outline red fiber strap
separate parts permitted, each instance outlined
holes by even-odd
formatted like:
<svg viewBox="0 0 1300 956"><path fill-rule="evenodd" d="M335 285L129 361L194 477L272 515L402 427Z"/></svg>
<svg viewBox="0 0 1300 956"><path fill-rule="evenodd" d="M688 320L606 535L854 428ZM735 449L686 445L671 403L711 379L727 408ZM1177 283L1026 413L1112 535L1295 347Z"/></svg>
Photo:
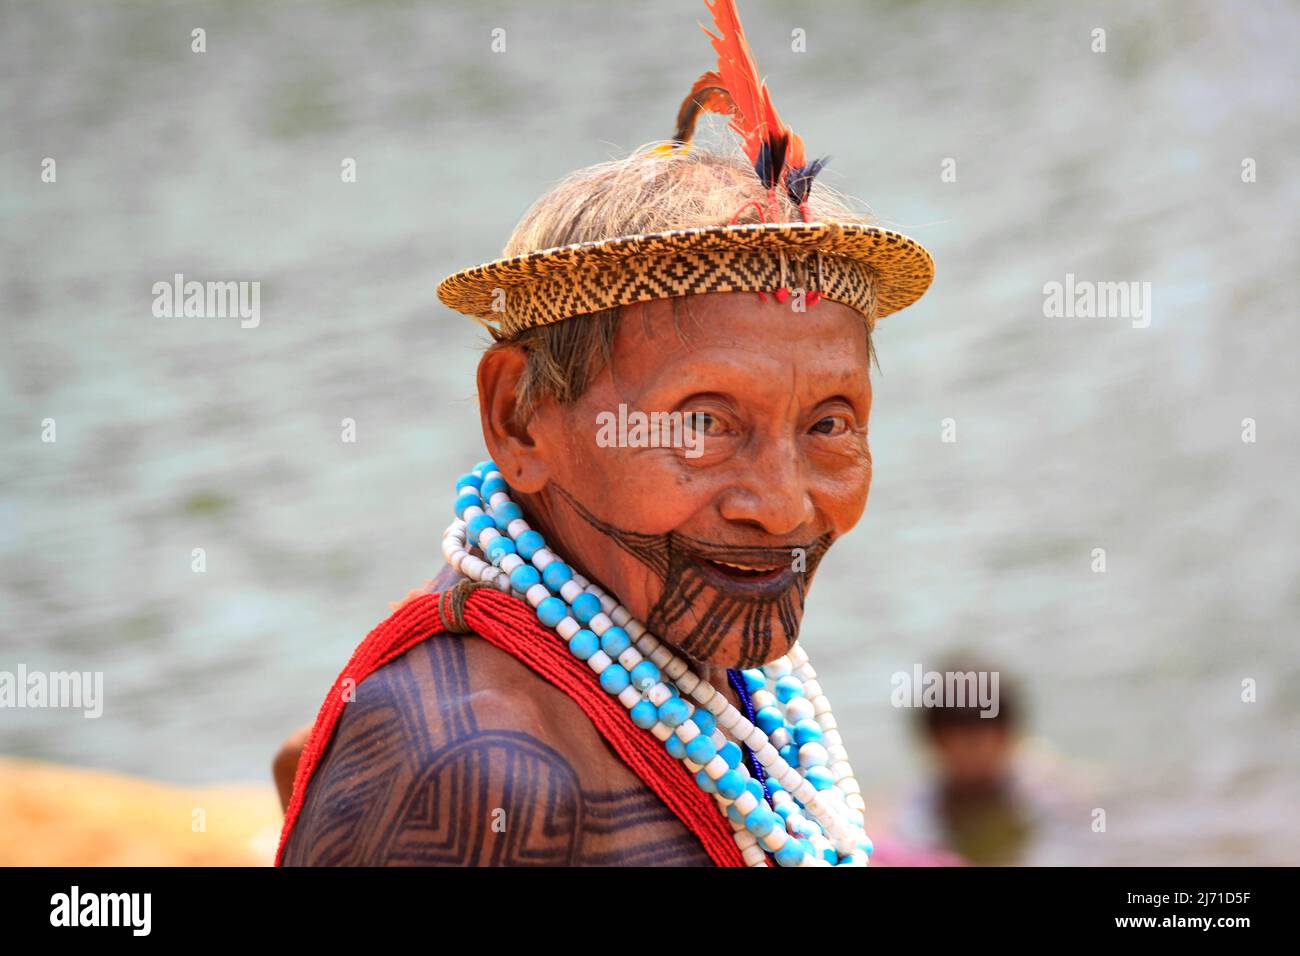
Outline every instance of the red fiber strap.
<svg viewBox="0 0 1300 956"><path fill-rule="evenodd" d="M699 840L707 854L718 866L744 866L730 827L712 797L701 791L685 767L668 753L654 736L632 724L623 706L600 687L596 673L569 653L562 640L538 622L532 608L518 599L490 588L475 589L465 601L464 618L476 635L512 655L576 702L616 753ZM323 702L299 762L274 864L282 865L285 846L300 813L311 777L322 759L352 691L368 675L422 641L448 629L440 611L442 594L430 593L414 596L374 629L357 648Z"/></svg>

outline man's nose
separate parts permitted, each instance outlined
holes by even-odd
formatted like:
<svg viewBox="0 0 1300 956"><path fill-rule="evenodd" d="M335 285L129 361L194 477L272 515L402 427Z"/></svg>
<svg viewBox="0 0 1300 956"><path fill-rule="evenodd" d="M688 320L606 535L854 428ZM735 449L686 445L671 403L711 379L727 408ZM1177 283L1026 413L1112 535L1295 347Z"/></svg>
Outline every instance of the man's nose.
<svg viewBox="0 0 1300 956"><path fill-rule="evenodd" d="M719 511L725 520L752 524L773 535L787 535L815 520L815 510L808 486L806 470L791 439L765 441L747 463L744 476L723 497Z"/></svg>

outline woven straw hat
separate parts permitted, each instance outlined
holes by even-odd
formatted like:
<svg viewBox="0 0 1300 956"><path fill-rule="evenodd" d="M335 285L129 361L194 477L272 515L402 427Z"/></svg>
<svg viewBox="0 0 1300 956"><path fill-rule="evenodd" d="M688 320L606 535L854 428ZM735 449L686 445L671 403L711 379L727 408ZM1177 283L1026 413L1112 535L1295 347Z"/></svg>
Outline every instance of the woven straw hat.
<svg viewBox="0 0 1300 956"><path fill-rule="evenodd" d="M758 177L767 190L772 221L710 226L617 237L539 250L465 269L443 279L436 292L446 306L479 319L497 338L508 338L523 330L619 306L660 299L716 292L773 292L779 300L801 292L808 305L826 297L860 311L870 324L917 301L934 279L934 262L928 251L908 236L865 224L811 221L808 199L813 180L826 160L806 161L802 139L779 120L745 40L733 0L707 0L720 35L707 31L719 56L719 67L699 77L680 109L672 149L689 149L697 117L704 111L728 114ZM804 217L804 222L777 222L777 192L785 192Z"/></svg>

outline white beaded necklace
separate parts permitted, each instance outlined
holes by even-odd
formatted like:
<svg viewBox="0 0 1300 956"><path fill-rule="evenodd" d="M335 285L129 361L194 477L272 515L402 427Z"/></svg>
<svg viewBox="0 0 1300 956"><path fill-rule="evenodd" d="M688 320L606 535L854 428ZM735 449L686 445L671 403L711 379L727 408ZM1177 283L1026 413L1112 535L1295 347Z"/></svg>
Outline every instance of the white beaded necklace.
<svg viewBox="0 0 1300 956"><path fill-rule="evenodd" d="M805 652L797 643L781 658L742 673L755 709L755 725L671 648L646 630L617 600L575 572L547 548L540 534L529 527L495 464L486 460L457 480L456 518L443 536L443 555L452 567L467 577L528 601L539 617L598 675L602 687L623 702L635 724L653 734L686 766L702 789L713 794L729 822L745 863L764 866L769 852L780 866L866 865L873 846L863 829L865 806L828 701ZM741 745L747 746L767 776L767 788L750 774L742 758Z"/></svg>

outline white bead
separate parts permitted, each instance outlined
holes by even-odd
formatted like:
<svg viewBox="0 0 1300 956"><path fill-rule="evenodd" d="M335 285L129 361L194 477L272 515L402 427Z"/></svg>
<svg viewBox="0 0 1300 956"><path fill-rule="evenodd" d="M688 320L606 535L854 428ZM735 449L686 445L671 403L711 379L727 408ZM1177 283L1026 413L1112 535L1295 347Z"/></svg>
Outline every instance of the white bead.
<svg viewBox="0 0 1300 956"><path fill-rule="evenodd" d="M826 748L830 759L832 763L847 761L848 757L847 750L843 745L837 744Z"/></svg>
<svg viewBox="0 0 1300 956"><path fill-rule="evenodd" d="M641 693L633 686L630 684L619 693L618 698L620 702L629 710L641 702L643 698Z"/></svg>
<svg viewBox="0 0 1300 956"><path fill-rule="evenodd" d="M804 696L810 700L819 696L824 696L824 692L817 680L813 679L804 682Z"/></svg>
<svg viewBox="0 0 1300 956"><path fill-rule="evenodd" d="M580 624L571 616L567 616L556 625L556 630L560 637L567 642L581 629Z"/></svg>
<svg viewBox="0 0 1300 956"><path fill-rule="evenodd" d="M538 607L543 601L552 596L544 584L539 583L531 586L528 590L525 595L530 604L534 607Z"/></svg>
<svg viewBox="0 0 1300 956"><path fill-rule="evenodd" d="M784 710L784 719L792 725L804 719L811 719L815 716L812 701L804 697L794 697L786 704Z"/></svg>
<svg viewBox="0 0 1300 956"><path fill-rule="evenodd" d="M749 867L766 867L766 857L761 847L757 845L752 845L741 850L743 862ZM740 832L749 833L748 830L737 831L738 836Z"/></svg>
<svg viewBox="0 0 1300 956"><path fill-rule="evenodd" d="M479 505L472 505L465 509L461 519L467 527L469 521L478 516L486 514L485 512Z"/></svg>
<svg viewBox="0 0 1300 956"><path fill-rule="evenodd" d="M700 735L700 730L693 720L688 720L680 724L677 730L677 735L682 743L688 743Z"/></svg>
<svg viewBox="0 0 1300 956"><path fill-rule="evenodd" d="M591 630L598 636L603 635L613 624L610 618L602 612L595 615L588 623L587 627Z"/></svg>
<svg viewBox="0 0 1300 956"><path fill-rule="evenodd" d="M813 704L815 716L830 712L830 703L824 694L811 699Z"/></svg>
<svg viewBox="0 0 1300 956"><path fill-rule="evenodd" d="M522 534L529 530L529 526L525 520L521 518L511 520L507 525L507 532L512 539L516 539Z"/></svg>
<svg viewBox="0 0 1300 956"><path fill-rule="evenodd" d="M702 705L706 705L719 693L713 685L706 681L701 680L691 692L692 695L698 704Z"/></svg>
<svg viewBox="0 0 1300 956"><path fill-rule="evenodd" d="M777 852L790 838L789 834L779 826L772 829L768 834L760 838L759 842L770 852Z"/></svg>
<svg viewBox="0 0 1300 956"><path fill-rule="evenodd" d="M679 677L673 679L682 695L692 695L696 688L701 682L700 678L692 672L688 671Z"/></svg>
<svg viewBox="0 0 1300 956"><path fill-rule="evenodd" d="M822 744L828 748L834 746L841 746L843 742L838 730L832 729L823 733Z"/></svg>
<svg viewBox="0 0 1300 956"><path fill-rule="evenodd" d="M801 803L807 806L817 801L817 791L814 785L805 779L801 779L800 783L796 785L792 791L793 796Z"/></svg>
<svg viewBox="0 0 1300 956"><path fill-rule="evenodd" d="M707 702L706 709L718 719L720 723L724 722L724 718L729 718L733 715L741 719L738 712L726 699L722 694L716 694ZM736 720L730 719L723 724L728 727L734 726Z"/></svg>
<svg viewBox="0 0 1300 956"><path fill-rule="evenodd" d="M825 747L818 742L809 742L800 747L798 753L800 766L806 769L815 766L825 766L828 762L829 758Z"/></svg>
<svg viewBox="0 0 1300 956"><path fill-rule="evenodd" d="M831 764L829 768L833 778L837 783L842 780L852 776L852 767L845 761L840 761L835 763Z"/></svg>
<svg viewBox="0 0 1300 956"><path fill-rule="evenodd" d="M739 813L743 815L747 815L758 807L758 800L752 792L746 790L735 800L735 805Z"/></svg>
<svg viewBox="0 0 1300 956"><path fill-rule="evenodd" d="M837 784L840 788L842 792L846 794L846 801L850 807L854 805L852 797L861 793L860 786L856 780L851 776L841 781L837 781Z"/></svg>
<svg viewBox="0 0 1300 956"><path fill-rule="evenodd" d="M794 666L799 667L807 664L809 660L808 656L802 645L796 642L787 653L786 657L791 661Z"/></svg>
<svg viewBox="0 0 1300 956"><path fill-rule="evenodd" d="M757 730L756 726L737 711L738 719L728 728L734 737L739 740L748 740L753 736L756 731L761 734L762 732ZM766 735L763 735L763 743L767 742Z"/></svg>
<svg viewBox="0 0 1300 956"><path fill-rule="evenodd" d="M627 628L628 622L632 619L630 614L625 607L619 606L610 614L611 618L617 626ZM630 630L628 635L632 636Z"/></svg>
<svg viewBox="0 0 1300 956"><path fill-rule="evenodd" d="M643 636L646 632L645 626L638 621L634 619L625 627L631 637L635 640Z"/></svg>
<svg viewBox="0 0 1300 956"><path fill-rule="evenodd" d="M651 729L652 734L658 739L663 742L673 736L674 730L661 722L657 722Z"/></svg>
<svg viewBox="0 0 1300 956"><path fill-rule="evenodd" d="M679 658L673 658L663 667L663 671L670 679L675 680L683 675L687 670L689 665L684 661Z"/></svg>
<svg viewBox="0 0 1300 956"><path fill-rule="evenodd" d="M494 511L510 501L508 494L502 491L498 491L490 496L489 503Z"/></svg>
<svg viewBox="0 0 1300 956"><path fill-rule="evenodd" d="M547 566L557 560L556 556L547 548L539 548L534 553L531 559L533 565L540 571L544 570Z"/></svg>
<svg viewBox="0 0 1300 956"><path fill-rule="evenodd" d="M607 654L602 650L597 650L587 661L588 665L598 674L602 673L606 669L613 663Z"/></svg>
<svg viewBox="0 0 1300 956"><path fill-rule="evenodd" d="M754 752L755 759L764 767L768 766L772 761L779 757L779 753L776 747L769 742L765 742L756 748L751 744L751 748Z"/></svg>
<svg viewBox="0 0 1300 956"><path fill-rule="evenodd" d="M790 792L792 796L797 796L796 789L806 782L796 769L790 768L785 773L781 774L774 771L778 781L786 791Z"/></svg>
<svg viewBox="0 0 1300 956"><path fill-rule="evenodd" d="M672 652L666 647L661 645L650 654L649 659L659 667L661 671L665 669L666 665L673 660Z"/></svg>
<svg viewBox="0 0 1300 956"><path fill-rule="evenodd" d="M724 758L720 755L715 755L704 767L706 774L713 780L717 780L731 769Z"/></svg>
<svg viewBox="0 0 1300 956"><path fill-rule="evenodd" d="M575 601L577 597L584 593L580 585L575 581L571 579L561 586L559 596L568 603L571 604Z"/></svg>
<svg viewBox="0 0 1300 956"><path fill-rule="evenodd" d="M817 716L818 721L822 727L824 731L837 730L838 724L833 714L829 711Z"/></svg>
<svg viewBox="0 0 1300 956"><path fill-rule="evenodd" d="M467 576L476 580L481 579L483 572L488 566L487 562L473 555L468 555L462 563L461 569Z"/></svg>
<svg viewBox="0 0 1300 956"><path fill-rule="evenodd" d="M519 567L523 566L524 561L518 554L512 553L504 555L501 559L500 564L501 570L507 574L510 574Z"/></svg>
<svg viewBox="0 0 1300 956"><path fill-rule="evenodd" d="M640 653L633 647L629 646L619 655L618 660L619 664L625 668L629 672L634 668L641 663L643 659Z"/></svg>
<svg viewBox="0 0 1300 956"><path fill-rule="evenodd" d="M754 691L751 695L751 702L755 711L757 711L767 706L771 706L777 703L776 695L765 689L761 689Z"/></svg>
<svg viewBox="0 0 1300 956"><path fill-rule="evenodd" d="M662 681L655 684L647 693L647 698L655 707L659 707L668 699L673 696L669 688Z"/></svg>
<svg viewBox="0 0 1300 956"><path fill-rule="evenodd" d="M787 656L783 656L761 667L766 676L775 680L791 674L793 666Z"/></svg>
<svg viewBox="0 0 1300 956"><path fill-rule="evenodd" d="M779 749L789 745L792 741L789 733L783 726L775 729L772 733L768 735L770 742Z"/></svg>
<svg viewBox="0 0 1300 956"><path fill-rule="evenodd" d="M486 547L493 540L501 536L501 533L493 527L486 527L480 534L477 542L486 552Z"/></svg>
<svg viewBox="0 0 1300 956"><path fill-rule="evenodd" d="M614 611L618 608L618 603L613 598L606 594L602 593L597 595L600 601L602 611L607 615L612 615Z"/></svg>

